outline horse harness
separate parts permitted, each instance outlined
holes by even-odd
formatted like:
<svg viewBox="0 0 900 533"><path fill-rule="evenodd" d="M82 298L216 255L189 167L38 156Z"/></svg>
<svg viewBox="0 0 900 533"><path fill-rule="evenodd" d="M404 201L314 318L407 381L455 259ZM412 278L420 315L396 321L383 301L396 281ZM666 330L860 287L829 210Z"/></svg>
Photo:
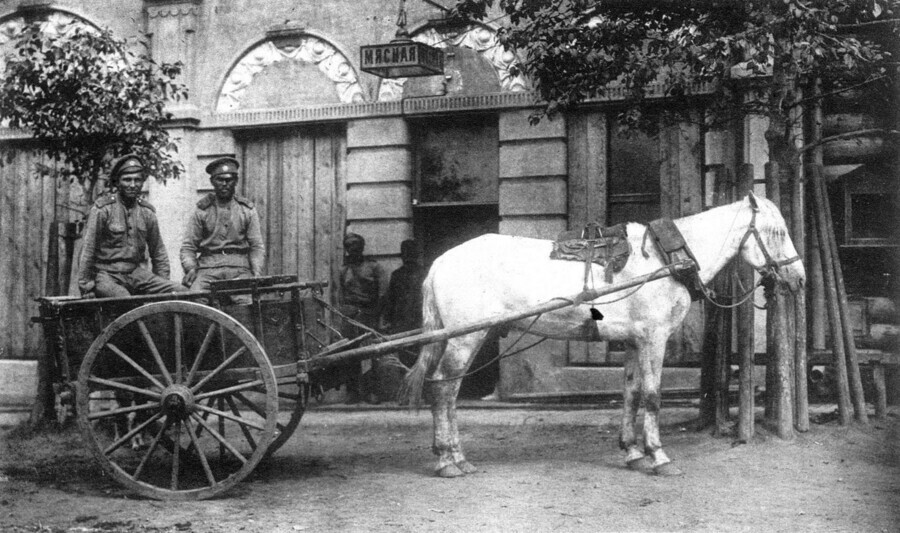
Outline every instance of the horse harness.
<svg viewBox="0 0 900 533"><path fill-rule="evenodd" d="M699 264L671 219L660 219L650 222L644 237L645 242L648 235L653 236L655 244L670 265L687 255L695 264L695 268L684 271L680 274L672 273L674 277L688 288L692 301L699 300L702 295L712 304L721 308L731 308L739 306L751 298L756 288L767 280L774 280L780 267L787 265L800 260L799 255L781 260L775 260L767 249L756 225L756 217L759 210L756 205L751 205L751 220L745 233L738 246L738 252L753 235L765 260L765 265L760 270L761 280L738 298L736 303L730 304L724 304L717 302L714 298L714 293L701 280L699 276ZM649 256L642 246L642 252L645 257Z"/></svg>
<svg viewBox="0 0 900 533"><path fill-rule="evenodd" d="M765 266L759 271L762 277L759 283L740 296L737 304L721 304L715 301L713 292L699 278L699 263L671 218L662 218L651 221L647 226L641 247L644 257L650 257L643 244L650 238L669 266L689 260L696 266L690 269L671 270L673 277L687 288L693 301L705 298L715 305L721 307L736 307L751 297L756 288L765 280L774 278L781 267L800 260L799 255L776 261L767 249L756 225L756 219L759 208L755 205L751 205L752 214L750 223L738 246L739 251L752 236L756 241L765 260ZM591 262L605 266L606 281L611 282L612 274L623 269L630 255L631 249L624 223L604 229L595 223L590 223L582 230L562 232L553 244L550 258L581 261L585 263L585 289L588 285Z"/></svg>

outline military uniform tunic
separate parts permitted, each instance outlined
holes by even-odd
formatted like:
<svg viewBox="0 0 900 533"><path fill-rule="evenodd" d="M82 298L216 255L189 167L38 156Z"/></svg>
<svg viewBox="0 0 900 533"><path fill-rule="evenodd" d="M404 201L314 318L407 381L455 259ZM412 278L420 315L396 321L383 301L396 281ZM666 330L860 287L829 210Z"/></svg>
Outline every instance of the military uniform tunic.
<svg viewBox="0 0 900 533"><path fill-rule="evenodd" d="M265 267L265 246L262 238L259 215L251 202L237 195L224 206L219 206L214 194L209 194L197 203L197 207L189 220L180 251L180 260L185 273L198 268L198 274L191 286L191 290L208 290L210 281L243 278L262 275Z"/></svg>
<svg viewBox="0 0 900 533"><path fill-rule="evenodd" d="M170 266L166 250L162 241L154 207L139 197L132 206L125 206L118 194L107 194L100 197L91 208L83 235L84 240L79 264L78 285L82 293L92 293L99 297L126 296L133 294L164 293L182 290L180 285L169 280ZM147 261L148 251L152 272L141 266Z"/></svg>

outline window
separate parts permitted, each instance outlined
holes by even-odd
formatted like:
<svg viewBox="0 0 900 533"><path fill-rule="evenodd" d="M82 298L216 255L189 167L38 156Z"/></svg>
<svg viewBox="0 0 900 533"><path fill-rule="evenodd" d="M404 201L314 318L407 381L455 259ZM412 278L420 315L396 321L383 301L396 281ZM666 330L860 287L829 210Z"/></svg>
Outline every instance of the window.
<svg viewBox="0 0 900 533"><path fill-rule="evenodd" d="M413 128L416 144L415 148L416 164L416 197L418 205L439 204L485 204L498 202L499 136L496 117L442 117L424 122Z"/></svg>
<svg viewBox="0 0 900 533"><path fill-rule="evenodd" d="M660 217L660 166L658 140L639 132L630 132L626 135L621 134L619 125L612 118L609 139L609 162L607 187L608 203L607 223L612 224L631 221L645 223Z"/></svg>

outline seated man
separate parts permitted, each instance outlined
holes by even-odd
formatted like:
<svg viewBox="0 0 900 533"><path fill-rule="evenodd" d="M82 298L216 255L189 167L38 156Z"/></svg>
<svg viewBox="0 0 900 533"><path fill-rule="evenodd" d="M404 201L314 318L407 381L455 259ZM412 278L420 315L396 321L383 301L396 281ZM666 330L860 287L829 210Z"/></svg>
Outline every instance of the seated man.
<svg viewBox="0 0 900 533"><path fill-rule="evenodd" d="M110 184L116 189L97 199L91 208L83 235L84 240L78 268L78 286L82 295L100 297L120 297L132 295L176 292L185 290L177 283L169 280L170 268L167 252L161 238L154 207L140 196L146 177L142 160L136 154L129 154L114 161L110 173ZM149 250L152 272L143 267Z"/></svg>
<svg viewBox="0 0 900 533"><path fill-rule="evenodd" d="M265 263L265 251L258 212L250 201L235 194L238 177L238 161L230 157L223 157L212 162L205 168L215 192L201 199L189 220L180 251L181 262L185 275L182 284L192 290L208 290L212 281L239 279L262 276ZM251 301L247 294L232 297L234 303L247 304Z"/></svg>

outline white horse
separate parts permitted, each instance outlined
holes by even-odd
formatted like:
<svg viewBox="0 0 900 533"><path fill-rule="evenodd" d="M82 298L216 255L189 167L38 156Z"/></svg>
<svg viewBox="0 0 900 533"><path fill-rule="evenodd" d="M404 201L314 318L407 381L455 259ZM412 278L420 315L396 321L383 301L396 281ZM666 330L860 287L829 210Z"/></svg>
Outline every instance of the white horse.
<svg viewBox="0 0 900 533"><path fill-rule="evenodd" d="M595 323L601 339L624 341L628 349L624 364L624 405L620 441L628 467L668 475L681 474L662 449L659 435L660 381L666 341L686 316L692 299L686 287L669 277L650 282L620 301L604 304L623 295L616 294L565 308L511 324L512 328L551 338L573 340L591 340L583 326L590 317L591 302L604 315ZM552 241L492 234L476 238L447 251L434 262L423 286L423 315L425 331L464 326L483 319L579 293L585 284L585 265L578 261L550 260ZM779 210L772 202L750 195L741 201L673 221L698 262L700 280L706 285L738 252L753 268L773 275L793 291L800 290L806 276ZM489 332L484 330L424 346L415 366L406 375L404 396L418 403L426 385L434 423L433 453L438 456L436 474L441 477L455 477L474 472L476 468L466 460L460 443L456 419L456 401L461 379ZM614 283L653 272L665 266L665 260L645 234L645 225L629 223L626 230L633 250L625 267L615 275ZM642 449L635 433L635 419L642 400L645 408ZM604 283L604 269L594 264L592 278L599 289Z"/></svg>

